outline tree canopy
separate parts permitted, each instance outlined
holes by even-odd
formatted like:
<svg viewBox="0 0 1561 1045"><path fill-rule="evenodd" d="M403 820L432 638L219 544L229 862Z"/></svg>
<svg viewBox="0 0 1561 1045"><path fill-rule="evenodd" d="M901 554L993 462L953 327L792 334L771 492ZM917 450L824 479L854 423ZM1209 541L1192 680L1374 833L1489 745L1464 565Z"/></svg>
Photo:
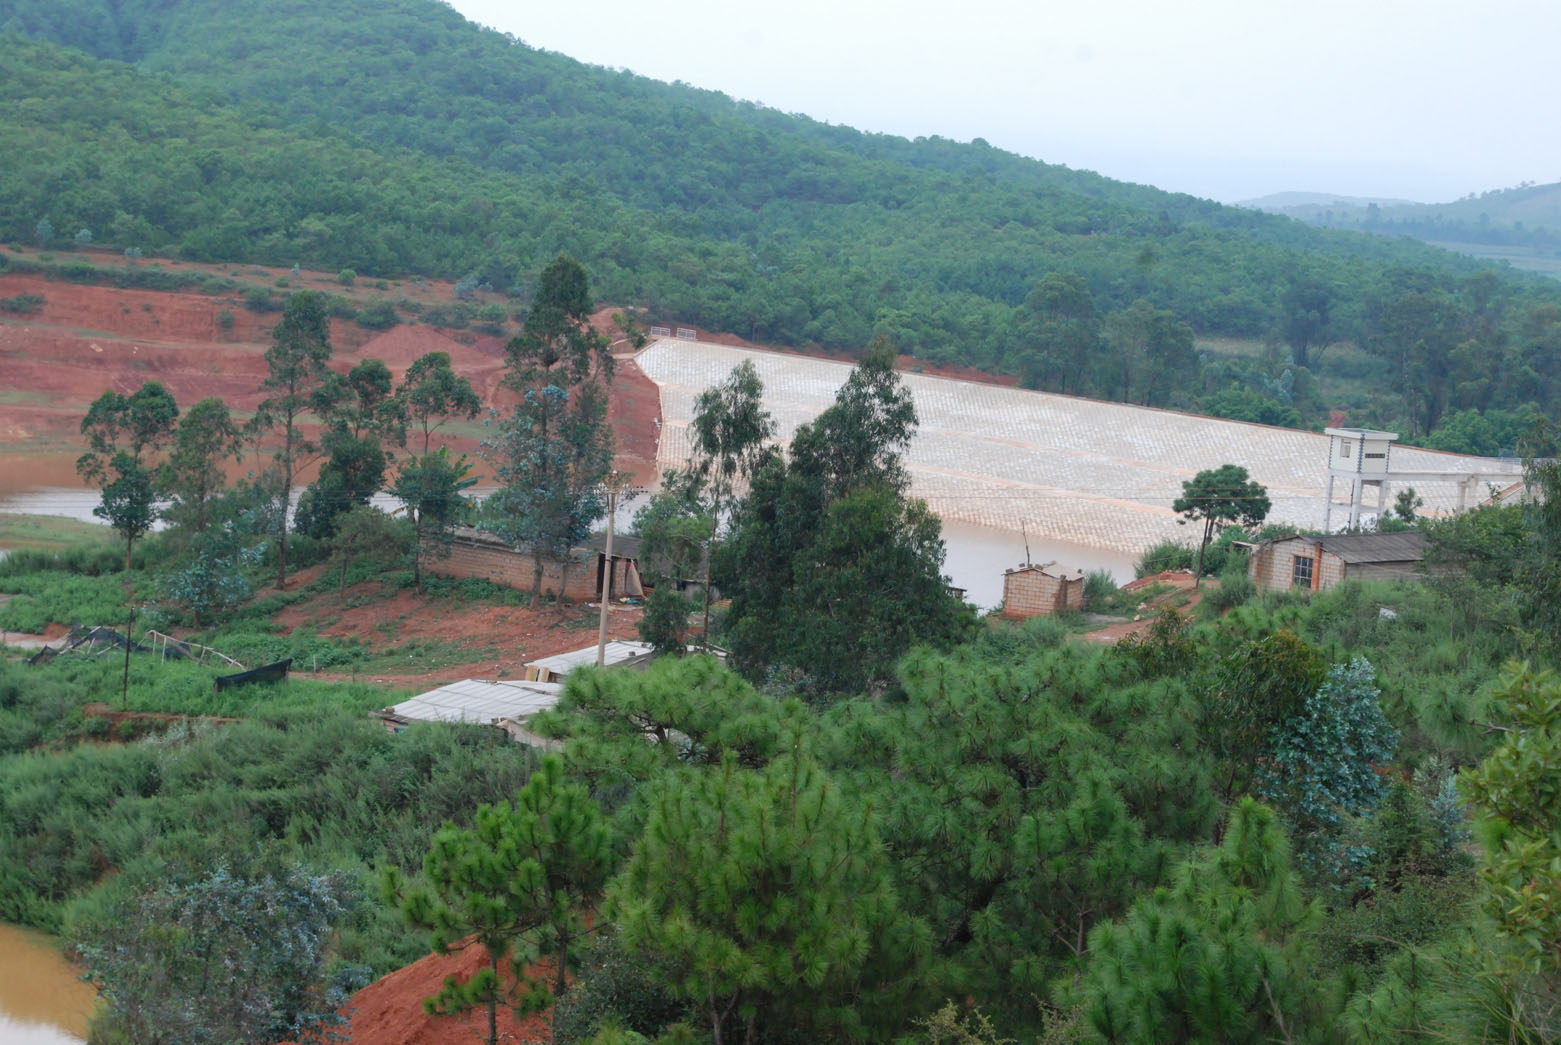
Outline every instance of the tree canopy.
<svg viewBox="0 0 1561 1045"><path fill-rule="evenodd" d="M1197 521L1203 523L1197 570L1200 577L1203 571L1204 555L1217 527L1230 525L1257 526L1266 518L1271 506L1265 487L1250 479L1245 468L1228 464L1216 469L1207 470L1184 482L1182 495L1173 502L1172 509L1184 518L1180 521Z"/></svg>

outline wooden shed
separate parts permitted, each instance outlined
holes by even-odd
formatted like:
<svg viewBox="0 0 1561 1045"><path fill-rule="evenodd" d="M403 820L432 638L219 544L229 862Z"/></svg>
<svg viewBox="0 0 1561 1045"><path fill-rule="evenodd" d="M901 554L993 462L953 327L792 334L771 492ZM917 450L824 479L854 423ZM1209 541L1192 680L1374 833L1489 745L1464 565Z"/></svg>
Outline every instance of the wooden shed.
<svg viewBox="0 0 1561 1045"><path fill-rule="evenodd" d="M1055 570L1050 563L1043 566L1027 564L1005 572L1002 616L1009 619L1021 619L1083 609L1084 577L1082 572Z"/></svg>
<svg viewBox="0 0 1561 1045"><path fill-rule="evenodd" d="M1396 533L1344 534L1321 536L1291 536L1272 539L1253 546L1249 559L1249 575L1259 589L1284 590L1297 587L1324 591L1347 579L1379 580L1419 577L1425 546L1425 534L1418 532Z"/></svg>

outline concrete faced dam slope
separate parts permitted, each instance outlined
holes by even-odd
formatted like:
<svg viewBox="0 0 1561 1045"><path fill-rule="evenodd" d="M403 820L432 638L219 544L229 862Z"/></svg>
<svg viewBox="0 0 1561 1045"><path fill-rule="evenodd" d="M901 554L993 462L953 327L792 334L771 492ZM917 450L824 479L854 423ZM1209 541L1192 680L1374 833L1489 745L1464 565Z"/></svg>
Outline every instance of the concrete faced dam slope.
<svg viewBox="0 0 1561 1045"><path fill-rule="evenodd" d="M1196 540L1170 508L1187 478L1229 462L1242 466L1270 491L1271 521L1321 529L1330 440L1321 434L907 373L920 424L906 459L914 489L940 517L1063 540L1132 555L1163 538ZM786 354L665 338L651 344L637 356L641 369L661 390L662 429L656 458L663 465L683 464L690 452L689 423L698 393L724 380L736 365L751 360L764 383L766 405L778 422L781 443L830 405L851 368L848 364ZM1513 462L1395 446L1390 460L1395 471L1491 474L1492 481L1506 486L1515 468ZM1458 507L1457 483L1414 481L1427 510L1450 511ZM1350 485L1341 481L1335 488L1334 525L1343 525Z"/></svg>

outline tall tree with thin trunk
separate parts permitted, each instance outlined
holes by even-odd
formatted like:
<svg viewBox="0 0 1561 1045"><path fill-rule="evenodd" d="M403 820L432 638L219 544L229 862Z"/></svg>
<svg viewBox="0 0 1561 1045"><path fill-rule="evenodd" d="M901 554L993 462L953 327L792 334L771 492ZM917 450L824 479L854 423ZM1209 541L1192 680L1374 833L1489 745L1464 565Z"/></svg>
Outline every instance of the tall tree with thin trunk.
<svg viewBox="0 0 1561 1045"><path fill-rule="evenodd" d="M521 401L505 424L500 438L488 447L503 487L485 504L485 526L507 539L529 544L534 561L533 603L541 598L546 560L566 560L570 546L589 534L589 526L602 515L600 487L611 467L612 452L603 385L612 381L613 365L607 339L590 326L591 303L586 272L574 259L561 255L545 268L521 334L507 345L508 367L504 385L521 394Z"/></svg>
<svg viewBox="0 0 1561 1045"><path fill-rule="evenodd" d="M482 408L482 403L469 380L454 373L449 354L444 352L430 352L413 362L396 392L401 411L409 423L423 434L421 454L429 454L432 435L448 420L460 418L473 419Z"/></svg>
<svg viewBox="0 0 1561 1045"><path fill-rule="evenodd" d="M159 382L148 382L129 397L109 390L93 402L80 427L90 449L77 460L77 473L103 490L102 502L93 512L116 529L126 539L126 570L130 568L134 542L149 531L157 516L156 503L162 494L165 476L152 458L172 441L178 409L174 399Z"/></svg>
<svg viewBox="0 0 1561 1045"><path fill-rule="evenodd" d="M1250 478L1245 468L1228 463L1219 468L1203 471L1183 484L1183 494L1173 502L1172 509L1183 517L1179 522L1198 521L1204 524L1198 559L1197 578L1201 584L1205 552L1214 535L1216 527L1222 525L1257 526L1267 517L1271 504L1265 487Z"/></svg>
<svg viewBox="0 0 1561 1045"><path fill-rule="evenodd" d="M174 500L168 516L192 535L202 534L210 523L213 503L226 484L225 461L240 459L244 442L243 434L233 421L227 404L218 397L206 397L195 404L180 418L169 459L169 492Z"/></svg>
<svg viewBox="0 0 1561 1045"><path fill-rule="evenodd" d="M279 442L273 453L280 506L277 525L278 560L277 587L285 588L287 576L287 536L293 480L301 466L319 453L318 444L306 437L301 427L304 416L325 410L334 382L328 368L331 352L326 298L316 291L301 291L289 296L282 317L273 332L273 345L266 353L268 375L260 387L265 396L251 424L256 431L274 431Z"/></svg>
<svg viewBox="0 0 1561 1045"><path fill-rule="evenodd" d="M472 463L464 454L455 459L449 456L447 447L440 447L437 452L413 456L408 460L390 489L391 494L401 500L412 520L414 533L414 587L421 594L423 574L422 567L423 558L432 548L435 554L447 555L456 523L471 506L465 492L477 483L471 475Z"/></svg>
<svg viewBox="0 0 1561 1045"><path fill-rule="evenodd" d="M776 431L775 421L763 405L763 385L751 360L736 366L723 384L704 390L696 401L692 425L695 455L688 471L706 490L710 525L704 589L702 635L708 648L711 595L709 564L723 509L729 505L739 482L748 480L766 458L767 442Z"/></svg>

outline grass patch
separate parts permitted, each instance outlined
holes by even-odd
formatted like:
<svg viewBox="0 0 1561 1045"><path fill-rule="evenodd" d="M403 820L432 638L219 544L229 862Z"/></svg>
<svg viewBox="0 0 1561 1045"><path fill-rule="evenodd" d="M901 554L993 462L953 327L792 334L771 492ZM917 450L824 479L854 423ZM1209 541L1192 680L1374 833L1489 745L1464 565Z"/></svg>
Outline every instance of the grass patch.
<svg viewBox="0 0 1561 1045"><path fill-rule="evenodd" d="M113 530L106 525L53 516L18 514L0 514L0 549L30 549L46 551L61 551L72 547L117 544L118 539ZM32 394L16 391L0 392L0 404L30 401L16 398Z"/></svg>
<svg viewBox="0 0 1561 1045"><path fill-rule="evenodd" d="M50 623L123 626L125 601L124 574L87 576L58 572L41 572L0 578L0 591L16 595L0 607L0 629L31 633L42 632Z"/></svg>
<svg viewBox="0 0 1561 1045"><path fill-rule="evenodd" d="M396 703L412 692L361 683L326 682L307 678L306 674L272 685L252 685L215 692L214 678L236 671L223 663L199 665L184 661L166 661L151 653L131 654L128 698L123 693L124 654L120 649L98 656L67 655L34 670L40 679L55 682L78 694L83 702L101 701L117 709L196 716L250 717L285 713L312 714L336 710L362 714Z"/></svg>
<svg viewBox="0 0 1561 1045"><path fill-rule="evenodd" d="M410 667L420 670L440 668L483 661L496 660L500 652L497 646L471 648L452 641L436 639L413 639L398 647L394 647L368 657L361 664L361 670L369 672L389 672L406 670Z"/></svg>

